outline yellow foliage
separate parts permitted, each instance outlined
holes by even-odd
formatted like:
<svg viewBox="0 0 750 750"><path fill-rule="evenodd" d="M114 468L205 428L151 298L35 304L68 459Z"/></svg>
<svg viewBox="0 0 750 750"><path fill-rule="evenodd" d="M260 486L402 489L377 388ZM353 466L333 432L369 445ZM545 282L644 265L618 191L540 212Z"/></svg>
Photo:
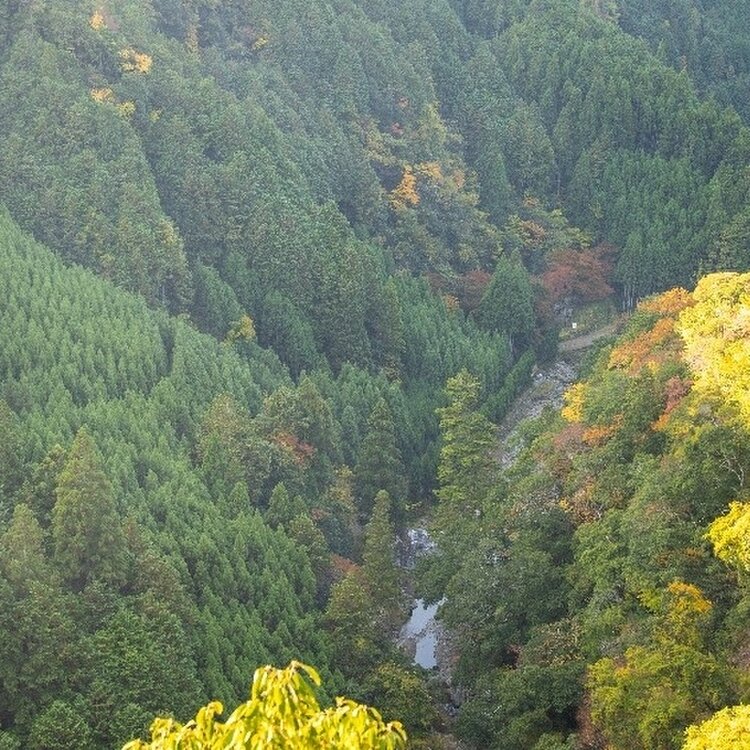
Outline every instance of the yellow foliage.
<svg viewBox="0 0 750 750"><path fill-rule="evenodd" d="M131 101L125 101L117 104L117 110L119 114L127 119L131 118L135 112L135 103Z"/></svg>
<svg viewBox="0 0 750 750"><path fill-rule="evenodd" d="M710 525L706 536L711 541L716 557L725 563L741 571L750 572L750 503L731 502L727 513L714 520Z"/></svg>
<svg viewBox="0 0 750 750"><path fill-rule="evenodd" d="M266 35L260 35L254 42L250 48L254 51L259 51L265 47L270 42L270 38Z"/></svg>
<svg viewBox="0 0 750 750"><path fill-rule="evenodd" d="M192 23L187 30L185 42L187 48L192 52L197 52L199 48L199 44L198 31L196 24Z"/></svg>
<svg viewBox="0 0 750 750"><path fill-rule="evenodd" d="M570 423L581 423L583 420L583 409L587 388L585 383L576 383L567 390L564 395L564 406L561 411L563 418Z"/></svg>
<svg viewBox="0 0 750 750"><path fill-rule="evenodd" d="M153 64L152 58L148 55L130 48L120 50L119 54L121 69L125 72L134 72L144 74L148 74Z"/></svg>
<svg viewBox="0 0 750 750"><path fill-rule="evenodd" d="M417 178L411 166L407 165L404 169L403 175L400 183L391 193L390 200L394 208L400 209L404 208L408 205L417 206L420 201L420 197L417 191Z"/></svg>
<svg viewBox="0 0 750 750"><path fill-rule="evenodd" d="M225 338L224 343L231 344L239 340L250 341L254 339L256 335L253 319L249 315L245 314L238 320L233 322Z"/></svg>
<svg viewBox="0 0 750 750"><path fill-rule="evenodd" d="M685 357L695 377L695 389L707 396L718 396L726 403L734 407L745 426L750 426L750 274L721 273L706 276L699 282L693 295L696 304L682 312L679 318L678 330L685 343Z"/></svg>
<svg viewBox="0 0 750 750"><path fill-rule="evenodd" d="M440 163L432 161L434 162L427 162L421 163L416 166L416 171L421 175L437 183L442 182L444 178Z"/></svg>
<svg viewBox="0 0 750 750"><path fill-rule="evenodd" d="M157 718L152 725L150 744L137 740L126 745L122 750L236 750L262 748L266 750L398 750L405 747L406 736L400 722L384 723L377 710L337 697L335 706L324 710L320 707L313 686L320 686L320 678L314 668L293 661L286 669L281 670L268 666L255 670L249 702L239 705L224 724L216 719L224 710L220 702L213 702L200 709L194 720L183 726L171 719Z"/></svg>
<svg viewBox="0 0 750 750"><path fill-rule="evenodd" d="M99 103L113 103L115 100L114 94L111 88L107 87L95 88L90 90L90 95L93 100Z"/></svg>
<svg viewBox="0 0 750 750"><path fill-rule="evenodd" d="M705 597L699 587L677 580L668 585L659 607L660 612L659 625L655 632L656 641L665 644L678 643L700 649L709 617L714 605Z"/></svg>
<svg viewBox="0 0 750 750"><path fill-rule="evenodd" d="M709 719L698 725L689 726L686 732L686 740L681 750L750 750L750 706L744 705L731 707L727 707L717 712Z"/></svg>
<svg viewBox="0 0 750 750"><path fill-rule="evenodd" d="M92 29L96 31L102 30L106 28L106 23L103 14L97 9L91 16L89 20L89 24Z"/></svg>
<svg viewBox="0 0 750 750"><path fill-rule="evenodd" d="M442 297L443 302L448 312L457 312L460 307L459 300L453 295L447 294L443 294Z"/></svg>
<svg viewBox="0 0 750 750"><path fill-rule="evenodd" d="M679 619L686 617L694 618L697 615L704 615L710 612L712 608L711 602L705 598L699 588L694 585L686 583L682 581L676 580L669 584L667 588L669 596L669 610L670 616Z"/></svg>

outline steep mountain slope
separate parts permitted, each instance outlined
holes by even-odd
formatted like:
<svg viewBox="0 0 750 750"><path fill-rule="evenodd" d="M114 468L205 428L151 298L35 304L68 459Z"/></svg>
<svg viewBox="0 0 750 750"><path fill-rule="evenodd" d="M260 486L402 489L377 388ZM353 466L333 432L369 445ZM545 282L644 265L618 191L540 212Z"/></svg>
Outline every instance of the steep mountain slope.
<svg viewBox="0 0 750 750"><path fill-rule="evenodd" d="M437 519L453 518L454 524L439 527L444 554L433 560L432 578L448 573L444 618L462 635L458 677L469 690L458 721L466 737L482 747L519 748L607 747L650 750L681 748L684 729L725 706L747 700L747 561L739 545L747 515L748 428L747 375L749 344L750 276L718 273L702 279L693 294L677 288L642 303L615 344L602 348L588 377L569 389L561 414L549 414L527 429L525 450L514 465L498 478L485 468L483 494L467 476L441 488ZM473 424L475 446L481 424L471 421L456 379L452 410L463 404L463 425ZM456 502L471 490L478 512L456 516ZM464 552L458 559L448 554L456 547Z"/></svg>

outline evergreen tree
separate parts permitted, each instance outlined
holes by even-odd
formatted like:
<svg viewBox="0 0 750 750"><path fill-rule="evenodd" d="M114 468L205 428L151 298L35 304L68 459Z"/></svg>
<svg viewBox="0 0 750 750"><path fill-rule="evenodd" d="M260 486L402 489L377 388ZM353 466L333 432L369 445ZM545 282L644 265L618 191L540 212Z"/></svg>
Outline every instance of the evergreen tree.
<svg viewBox="0 0 750 750"><path fill-rule="evenodd" d="M397 626L403 609L403 593L401 587L400 576L395 557L395 531L391 516L391 498L385 490L381 490L376 495L371 516L365 528L362 572L367 581L380 623L387 630Z"/></svg>
<svg viewBox="0 0 750 750"><path fill-rule="evenodd" d="M0 571L18 592L27 592L32 583L45 581L52 575L44 551L44 532L28 506L19 503L14 510L12 522L0 539Z"/></svg>
<svg viewBox="0 0 750 750"><path fill-rule="evenodd" d="M65 466L59 477L57 487L57 500L53 510L52 529L55 562L65 580L78 590L90 582L97 579L115 585L123 583L126 575L127 557L124 537L114 502L111 485L104 472L93 441L85 429L81 428L71 446Z"/></svg>
<svg viewBox="0 0 750 750"><path fill-rule="evenodd" d="M273 488L265 515L266 522L273 528L281 526L288 529L291 522L300 515L306 513L307 509L303 499L299 496L296 496L292 499L283 482L278 484Z"/></svg>
<svg viewBox="0 0 750 750"><path fill-rule="evenodd" d="M359 510L362 515L368 516L376 495L381 489L387 491L395 506L397 516L402 514L408 488L405 470L396 440L395 428L392 413L385 399L379 398L371 412L368 424L368 431L361 444L357 463L355 469L355 479Z"/></svg>
<svg viewBox="0 0 750 750"><path fill-rule="evenodd" d="M0 501L12 498L23 479L19 430L16 417L10 409L5 400L0 400L0 433L3 437L0 447Z"/></svg>
<svg viewBox="0 0 750 750"><path fill-rule="evenodd" d="M489 285L480 303L477 313L477 320L485 330L505 333L515 348L522 347L526 344L534 326L533 292L529 276L517 254L511 258L501 257L496 267Z"/></svg>
<svg viewBox="0 0 750 750"><path fill-rule="evenodd" d="M480 382L464 369L446 383L446 394L449 402L447 406L438 410L442 442L438 467L439 488L436 493L439 499L435 523L439 534L439 545L448 556L454 557L475 544L473 535L478 527L485 498L497 471L489 454L493 441L493 426L479 410Z"/></svg>

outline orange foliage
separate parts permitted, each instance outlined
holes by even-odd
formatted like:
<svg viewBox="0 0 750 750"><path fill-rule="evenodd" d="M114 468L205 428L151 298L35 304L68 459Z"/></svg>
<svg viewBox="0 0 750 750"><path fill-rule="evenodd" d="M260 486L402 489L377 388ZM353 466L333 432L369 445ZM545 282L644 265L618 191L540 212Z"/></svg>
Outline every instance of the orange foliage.
<svg viewBox="0 0 750 750"><path fill-rule="evenodd" d="M623 415L618 414L609 425L594 425L585 429L581 438L585 444L592 447L596 447L603 444L616 433L622 424L623 419Z"/></svg>
<svg viewBox="0 0 750 750"><path fill-rule="evenodd" d="M681 348L681 341L675 331L675 320L671 318L660 318L651 329L624 343L612 350L609 360L609 368L614 369L626 369L630 375L636 375L646 368L655 371L668 360L673 358L675 353Z"/></svg>
<svg viewBox="0 0 750 750"><path fill-rule="evenodd" d="M356 563L340 555L333 553L331 556L331 575L334 583L343 580L346 576L360 568Z"/></svg>
<svg viewBox="0 0 750 750"><path fill-rule="evenodd" d="M661 315L674 317L684 309L696 304L691 294L683 288L678 287L670 290L659 295L645 300L638 305L638 309L648 312L655 313Z"/></svg>
<svg viewBox="0 0 750 750"><path fill-rule="evenodd" d="M417 191L417 179L413 172L412 167L407 165L404 169L403 175L400 183L391 193L390 198L393 208L402 209L408 205L417 206L420 201L420 197Z"/></svg>
<svg viewBox="0 0 750 750"><path fill-rule="evenodd" d="M664 410L660 417L652 424L652 428L656 431L665 429L669 421L670 414L682 401L690 392L692 385L692 380L675 376L665 382L665 405Z"/></svg>

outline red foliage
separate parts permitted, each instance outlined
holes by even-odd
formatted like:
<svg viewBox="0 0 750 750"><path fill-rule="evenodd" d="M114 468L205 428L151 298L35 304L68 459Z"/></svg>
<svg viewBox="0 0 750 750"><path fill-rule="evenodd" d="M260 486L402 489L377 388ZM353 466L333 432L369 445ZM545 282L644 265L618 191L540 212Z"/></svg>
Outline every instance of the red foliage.
<svg viewBox="0 0 750 750"><path fill-rule="evenodd" d="M431 271L424 274L424 277L433 293L439 293L445 291L449 286L447 278L444 275Z"/></svg>
<svg viewBox="0 0 750 750"><path fill-rule="evenodd" d="M613 294L613 290L609 283L614 265L614 247L603 244L594 248L581 250L570 248L551 252L547 259L547 268L541 279L544 289L554 302L569 299L578 303L592 302L605 299Z"/></svg>
<svg viewBox="0 0 750 750"><path fill-rule="evenodd" d="M583 439L585 428L581 423L574 423L566 426L554 435L552 442L553 453L546 458L551 474L558 479L563 481L572 468L573 459L585 450Z"/></svg>
<svg viewBox="0 0 750 750"><path fill-rule="evenodd" d="M333 553L331 556L331 574L332 582L335 583L342 580L351 572L360 569L360 566L356 563L340 555Z"/></svg>
<svg viewBox="0 0 750 750"><path fill-rule="evenodd" d="M477 309L486 291L491 279L491 274L483 270L473 270L458 278L456 288L456 295L460 302L462 309L468 312L472 312Z"/></svg>
<svg viewBox="0 0 750 750"><path fill-rule="evenodd" d="M675 376L666 381L665 386L665 405L663 413L659 418L651 427L655 430L665 429L671 413L690 392L692 385L692 380Z"/></svg>

